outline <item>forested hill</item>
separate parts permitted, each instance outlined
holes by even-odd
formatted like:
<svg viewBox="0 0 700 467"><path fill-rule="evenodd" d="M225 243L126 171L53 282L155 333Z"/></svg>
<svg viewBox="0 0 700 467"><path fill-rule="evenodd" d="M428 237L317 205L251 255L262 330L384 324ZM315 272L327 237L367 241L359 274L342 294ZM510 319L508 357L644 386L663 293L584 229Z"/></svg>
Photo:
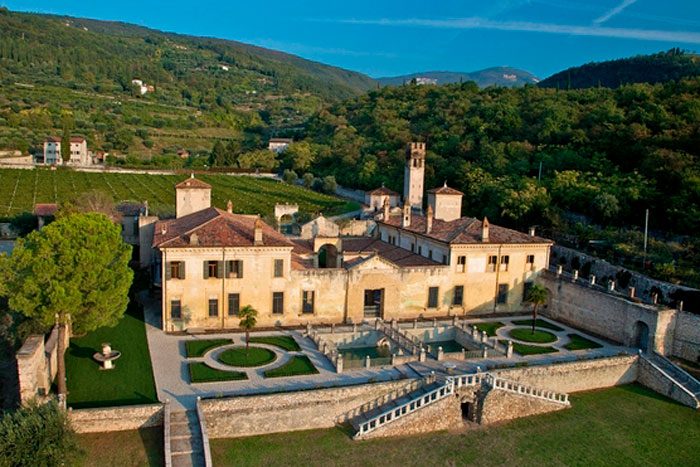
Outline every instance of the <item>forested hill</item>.
<svg viewBox="0 0 700 467"><path fill-rule="evenodd" d="M561 71L539 82L540 87L564 89L577 89L595 87L601 87L616 88L624 84L639 83L660 83L700 75L700 56L684 52L678 49L671 50L651 55L643 55L609 61L591 63Z"/></svg>
<svg viewBox="0 0 700 467"><path fill-rule="evenodd" d="M378 78L377 81L383 85L400 85L408 83L415 79L424 78L435 80L437 85L474 81L481 87L485 87L495 85L499 86L512 87L522 86L526 84L534 84L539 81L537 77L527 71L509 67L494 67L471 72L428 71L393 77Z"/></svg>
<svg viewBox="0 0 700 467"><path fill-rule="evenodd" d="M298 92L315 94L325 99L340 98L358 94L376 84L372 79L359 73L329 66L284 53L231 41L167 33L129 24L58 16L18 13L0 9L0 80L5 83L17 81L30 84L52 84L99 92L130 92L132 79L137 78L157 88L157 99L179 104L205 104L212 105L249 101L251 95L263 94L284 95Z"/></svg>

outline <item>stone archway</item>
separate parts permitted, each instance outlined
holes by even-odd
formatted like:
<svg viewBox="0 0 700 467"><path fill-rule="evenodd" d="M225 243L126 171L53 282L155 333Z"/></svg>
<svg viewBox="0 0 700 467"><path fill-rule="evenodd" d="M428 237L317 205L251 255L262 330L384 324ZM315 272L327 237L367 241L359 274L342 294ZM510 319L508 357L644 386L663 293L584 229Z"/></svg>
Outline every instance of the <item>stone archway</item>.
<svg viewBox="0 0 700 467"><path fill-rule="evenodd" d="M336 246L332 244L324 244L319 248L318 253L318 268L335 268L339 267L338 262L338 250Z"/></svg>
<svg viewBox="0 0 700 467"><path fill-rule="evenodd" d="M650 333L649 326L645 322L641 321L636 321L634 328L634 335L633 346L638 348L644 352L648 351L650 347Z"/></svg>

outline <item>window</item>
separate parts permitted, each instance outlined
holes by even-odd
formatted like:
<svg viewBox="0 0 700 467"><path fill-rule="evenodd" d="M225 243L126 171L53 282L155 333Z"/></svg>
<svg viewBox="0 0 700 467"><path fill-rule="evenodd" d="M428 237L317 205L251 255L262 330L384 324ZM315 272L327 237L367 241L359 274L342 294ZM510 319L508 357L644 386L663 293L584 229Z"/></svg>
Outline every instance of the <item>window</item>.
<svg viewBox="0 0 700 467"><path fill-rule="evenodd" d="M171 313L171 319L181 319L182 315L181 302L180 300L171 300L171 307L170 305Z"/></svg>
<svg viewBox="0 0 700 467"><path fill-rule="evenodd" d="M237 316L240 308L240 293L229 293L228 296L228 316Z"/></svg>
<svg viewBox="0 0 700 467"><path fill-rule="evenodd" d="M457 272L466 272L466 256L458 256L457 261Z"/></svg>
<svg viewBox="0 0 700 467"><path fill-rule="evenodd" d="M507 255L502 255L500 259L500 270L503 271L508 271L509 260L509 256Z"/></svg>
<svg viewBox="0 0 700 467"><path fill-rule="evenodd" d="M447 255L443 254L442 255L442 264L447 265L448 263L448 259Z"/></svg>
<svg viewBox="0 0 700 467"><path fill-rule="evenodd" d="M243 261L239 260L229 260L226 264L226 274L228 278L243 278Z"/></svg>
<svg viewBox="0 0 700 467"><path fill-rule="evenodd" d="M282 259L275 259L274 262L274 277L283 277L284 273L284 260Z"/></svg>
<svg viewBox="0 0 700 467"><path fill-rule="evenodd" d="M463 304L463 295L464 287L460 285L461 286L455 286L454 290L453 303L454 306L462 306Z"/></svg>
<svg viewBox="0 0 700 467"><path fill-rule="evenodd" d="M167 264L166 269L166 279L185 279L185 263L181 261L174 261Z"/></svg>
<svg viewBox="0 0 700 467"><path fill-rule="evenodd" d="M422 246L419 245L418 248L418 254L421 255L422 255Z"/></svg>
<svg viewBox="0 0 700 467"><path fill-rule="evenodd" d="M533 255L527 255L526 262L526 270L530 270L530 271L534 270L535 256Z"/></svg>
<svg viewBox="0 0 700 467"><path fill-rule="evenodd" d="M212 318L218 317L218 299L214 298L215 299L209 299L208 302L208 315L211 319Z"/></svg>
<svg viewBox="0 0 700 467"><path fill-rule="evenodd" d="M525 302L527 301L530 290L533 286L533 282L529 281L531 282L524 282L523 285L523 294L522 301Z"/></svg>
<svg viewBox="0 0 700 467"><path fill-rule="evenodd" d="M302 304L302 313L310 313L310 314L314 313L314 309L315 291L303 291Z"/></svg>
<svg viewBox="0 0 700 467"><path fill-rule="evenodd" d="M204 268L203 275L204 279L211 278L221 278L223 273L222 269L223 265L223 262L210 260L204 262Z"/></svg>
<svg viewBox="0 0 700 467"><path fill-rule="evenodd" d="M283 314L284 304L284 292L273 292L273 296L272 311L273 314Z"/></svg>
<svg viewBox="0 0 700 467"><path fill-rule="evenodd" d="M499 284L498 286L498 290L497 303L500 304L505 304L507 303L508 291L508 284Z"/></svg>
<svg viewBox="0 0 700 467"><path fill-rule="evenodd" d="M415 252L415 243L411 243L410 246L410 250L412 253Z"/></svg>
<svg viewBox="0 0 700 467"><path fill-rule="evenodd" d="M428 308L437 308L438 304L438 298L439 288L437 287L430 287L428 290Z"/></svg>
<svg viewBox="0 0 700 467"><path fill-rule="evenodd" d="M433 258L433 251L431 250L429 250L428 258L432 260Z"/></svg>
<svg viewBox="0 0 700 467"><path fill-rule="evenodd" d="M494 256L489 256L488 259L487 272L496 272L497 256L493 255Z"/></svg>

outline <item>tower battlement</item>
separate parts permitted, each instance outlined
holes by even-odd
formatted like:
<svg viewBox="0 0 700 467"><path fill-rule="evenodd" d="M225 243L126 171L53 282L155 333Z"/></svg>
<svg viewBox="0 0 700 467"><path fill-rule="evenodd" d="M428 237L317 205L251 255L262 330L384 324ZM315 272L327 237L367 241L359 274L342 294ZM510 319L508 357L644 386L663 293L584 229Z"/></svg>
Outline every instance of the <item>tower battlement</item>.
<svg viewBox="0 0 700 467"><path fill-rule="evenodd" d="M404 173L404 203L410 205L412 209L422 210L423 201L424 179L426 148L426 143L422 142L411 142L407 144L406 153L406 161Z"/></svg>

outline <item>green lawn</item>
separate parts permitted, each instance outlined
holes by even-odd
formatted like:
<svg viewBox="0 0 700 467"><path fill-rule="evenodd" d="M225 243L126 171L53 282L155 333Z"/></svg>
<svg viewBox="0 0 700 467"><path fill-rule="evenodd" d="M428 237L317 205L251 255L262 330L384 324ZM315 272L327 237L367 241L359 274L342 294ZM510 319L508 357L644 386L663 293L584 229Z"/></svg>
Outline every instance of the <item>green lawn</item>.
<svg viewBox="0 0 700 467"><path fill-rule="evenodd" d="M590 349L601 348L601 345L582 336L577 334L567 334L571 341L563 347L568 350L573 351L577 350Z"/></svg>
<svg viewBox="0 0 700 467"><path fill-rule="evenodd" d="M264 376L269 378L290 376L314 374L318 374L318 371L307 356L294 356L290 361L281 367L269 370L264 372Z"/></svg>
<svg viewBox="0 0 700 467"><path fill-rule="evenodd" d="M105 433L78 434L78 440L85 453L85 466L92 466L162 466L164 457L163 446L163 427L154 427L131 431L124 431Z"/></svg>
<svg viewBox="0 0 700 467"><path fill-rule="evenodd" d="M259 347L249 347L247 351L245 347L235 347L226 350L217 356L220 362L230 366L239 367L255 367L264 365L274 361L277 358L275 353L267 349Z"/></svg>
<svg viewBox="0 0 700 467"><path fill-rule="evenodd" d="M243 372L225 371L215 369L201 362L192 362L188 364L188 370L190 377L190 382L195 383L226 381L243 380L247 379L247 375Z"/></svg>
<svg viewBox="0 0 700 467"><path fill-rule="evenodd" d="M572 409L526 418L500 425L456 433L441 432L402 438L383 438L365 441L353 441L342 429L326 429L233 439L213 439L211 444L214 466L277 466L300 465L367 466L453 466L470 465L534 467L575 465L580 466L683 466L698 465L698 447L700 443L700 417L695 411L670 401L640 386L633 385L577 394L571 396Z"/></svg>
<svg viewBox="0 0 700 467"><path fill-rule="evenodd" d="M104 191L116 201L130 200L141 201L148 200L152 212L163 215L175 213L175 185L189 176L189 174L161 175L114 173L89 173L60 168L54 171L43 169L36 170L0 169L0 218L15 216L24 212L32 213L34 203L62 203L85 191L96 189ZM301 211L311 213L322 212L328 216L359 209L358 203L316 192L297 186L268 179L245 176L233 176L217 174L202 174L197 177L212 185L212 205L224 209L229 199L233 201L234 212L248 214L271 214L276 203L288 202L298 204Z"/></svg>
<svg viewBox="0 0 700 467"><path fill-rule="evenodd" d="M114 328L100 328L82 337L71 339L70 347L66 353L66 364L68 388L68 404L72 407L77 408L140 404L157 402L157 398L152 369L141 309L132 301L127 312ZM103 342L109 342L113 349L122 352L121 357L115 361L115 369L106 371L99 369L100 365L93 359L93 354L100 351Z"/></svg>
<svg viewBox="0 0 700 467"><path fill-rule="evenodd" d="M504 326L504 323L500 322L482 322L480 323L476 323L472 325L480 331L485 331L488 336L495 336L497 329Z"/></svg>
<svg viewBox="0 0 700 467"><path fill-rule="evenodd" d="M208 351L214 348L232 343L232 339L205 339L203 340L191 340L185 341L186 356L189 358L194 358L203 356Z"/></svg>
<svg viewBox="0 0 700 467"><path fill-rule="evenodd" d="M544 320L538 318L535 321L535 325L536 327L548 329L556 331L563 331L563 328ZM527 326L532 327L533 319L525 319L523 320L515 320L511 322L514 324L520 326Z"/></svg>
<svg viewBox="0 0 700 467"><path fill-rule="evenodd" d="M557 336L547 331L542 331L537 329L533 332L531 328L514 328L509 331L509 336L515 339L527 342L538 343L549 343L557 341Z"/></svg>
<svg viewBox="0 0 700 467"><path fill-rule="evenodd" d="M261 343L276 346L288 351L298 351L302 350L294 338L290 336L259 336L257 337L251 337L250 340L251 343Z"/></svg>
<svg viewBox="0 0 700 467"><path fill-rule="evenodd" d="M555 348L550 346L539 346L524 344L513 342L513 350L518 354L523 355L535 355L539 354L554 353L559 351ZM500 340L499 342L504 345L507 345L507 340Z"/></svg>

